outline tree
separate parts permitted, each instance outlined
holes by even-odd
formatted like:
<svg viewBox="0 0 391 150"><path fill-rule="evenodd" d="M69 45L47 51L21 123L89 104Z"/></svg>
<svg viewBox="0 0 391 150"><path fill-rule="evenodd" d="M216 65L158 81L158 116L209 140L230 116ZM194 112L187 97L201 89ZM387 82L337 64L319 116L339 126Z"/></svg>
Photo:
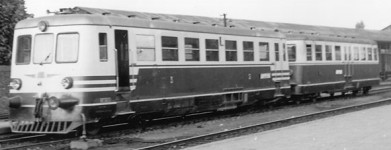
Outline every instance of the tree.
<svg viewBox="0 0 391 150"><path fill-rule="evenodd" d="M359 21L361 22L356 23L356 29L364 29L365 27L365 25L363 21Z"/></svg>
<svg viewBox="0 0 391 150"><path fill-rule="evenodd" d="M12 47L13 39L14 28L17 22L24 19L28 17L32 17L32 15L26 13L24 4L25 4L24 0L0 0L0 65L9 65L10 63Z"/></svg>

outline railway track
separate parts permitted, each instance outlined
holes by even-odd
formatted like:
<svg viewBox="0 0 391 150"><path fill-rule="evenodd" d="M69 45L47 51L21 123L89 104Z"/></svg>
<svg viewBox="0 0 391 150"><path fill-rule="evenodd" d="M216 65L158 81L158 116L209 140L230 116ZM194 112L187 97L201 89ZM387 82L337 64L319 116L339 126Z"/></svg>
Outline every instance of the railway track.
<svg viewBox="0 0 391 150"><path fill-rule="evenodd" d="M341 108L306 115L265 123L234 129L231 130L204 135L163 143L146 147L140 148L140 150L159 149L178 149L225 139L239 136L273 129L278 128L309 121L345 113L355 111L387 104L391 104L391 98L389 99L385 99L374 102L357 105ZM63 137L60 138L56 137L52 137L44 135L24 135L14 134L7 138L3 137L3 135L0 135L0 139L5 139L0 141L0 149L6 149L4 150L15 149L25 149L35 147L43 147L47 148L48 145L54 145L61 144L65 145L69 144L73 140L79 139L75 136ZM377 93L380 93L391 90L391 87L381 87L371 90L369 95L373 95ZM106 139L110 139L110 136L106 135ZM95 138L99 138L99 136L92 136ZM334 97L337 98L338 96Z"/></svg>
<svg viewBox="0 0 391 150"><path fill-rule="evenodd" d="M182 149L184 148L198 145L226 139L241 136L274 129L311 121L328 117L342 114L361 110L375 107L385 105L391 104L391 98L387 98L373 102L351 106L334 109L305 115L292 117L292 118L285 119L264 123L228 130L204 135L197 136L179 140L169 142L155 145L141 148L138 150L151 150Z"/></svg>

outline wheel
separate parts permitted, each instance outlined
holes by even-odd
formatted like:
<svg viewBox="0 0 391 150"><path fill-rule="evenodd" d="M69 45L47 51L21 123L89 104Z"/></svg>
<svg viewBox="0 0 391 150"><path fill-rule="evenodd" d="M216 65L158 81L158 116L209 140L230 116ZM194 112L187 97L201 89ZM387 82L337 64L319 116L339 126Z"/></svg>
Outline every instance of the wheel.
<svg viewBox="0 0 391 150"><path fill-rule="evenodd" d="M312 97L309 99L313 102L317 102L317 97Z"/></svg>
<svg viewBox="0 0 391 150"><path fill-rule="evenodd" d="M331 97L334 97L335 93L334 95L334 92L333 92L329 93L330 98Z"/></svg>
<svg viewBox="0 0 391 150"><path fill-rule="evenodd" d="M102 127L103 126L99 123L90 123L92 124L87 124L86 127L86 131L87 135L97 135L100 131Z"/></svg>
<svg viewBox="0 0 391 150"><path fill-rule="evenodd" d="M146 123L144 119L143 119L139 116L134 116L128 120L128 124L130 128L137 129L135 130L142 132L140 131L145 131L146 129Z"/></svg>
<svg viewBox="0 0 391 150"><path fill-rule="evenodd" d="M357 90L353 90L352 93L353 96L356 96L357 95L359 91Z"/></svg>
<svg viewBox="0 0 391 150"><path fill-rule="evenodd" d="M365 95L369 94L369 90L372 88L368 87L364 87L363 90L363 94Z"/></svg>

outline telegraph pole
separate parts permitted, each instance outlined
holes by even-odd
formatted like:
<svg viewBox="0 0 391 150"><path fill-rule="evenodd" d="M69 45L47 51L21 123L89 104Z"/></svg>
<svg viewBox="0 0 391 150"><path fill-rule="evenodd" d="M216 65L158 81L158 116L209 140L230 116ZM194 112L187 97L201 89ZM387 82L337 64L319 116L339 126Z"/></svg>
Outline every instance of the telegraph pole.
<svg viewBox="0 0 391 150"><path fill-rule="evenodd" d="M226 15L228 14L223 13L223 17L224 27L227 27L227 20Z"/></svg>

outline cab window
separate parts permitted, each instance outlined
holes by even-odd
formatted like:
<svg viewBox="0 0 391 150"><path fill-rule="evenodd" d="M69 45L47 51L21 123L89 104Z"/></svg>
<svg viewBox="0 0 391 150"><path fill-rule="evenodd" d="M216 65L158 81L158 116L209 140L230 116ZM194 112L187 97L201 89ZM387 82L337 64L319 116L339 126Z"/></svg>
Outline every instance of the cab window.
<svg viewBox="0 0 391 150"><path fill-rule="evenodd" d="M53 55L54 42L53 44L54 39L54 35L52 34L39 34L35 36L34 43L34 52L33 57L34 63L38 64L47 64L52 62Z"/></svg>
<svg viewBox="0 0 391 150"><path fill-rule="evenodd" d="M77 62L78 58L79 42L79 34L75 33L66 33L64 34L58 34L57 38L56 57L56 62L63 63Z"/></svg>
<svg viewBox="0 0 391 150"><path fill-rule="evenodd" d="M28 64L30 63L31 49L31 35L22 35L17 38L17 42L16 59L16 64Z"/></svg>

